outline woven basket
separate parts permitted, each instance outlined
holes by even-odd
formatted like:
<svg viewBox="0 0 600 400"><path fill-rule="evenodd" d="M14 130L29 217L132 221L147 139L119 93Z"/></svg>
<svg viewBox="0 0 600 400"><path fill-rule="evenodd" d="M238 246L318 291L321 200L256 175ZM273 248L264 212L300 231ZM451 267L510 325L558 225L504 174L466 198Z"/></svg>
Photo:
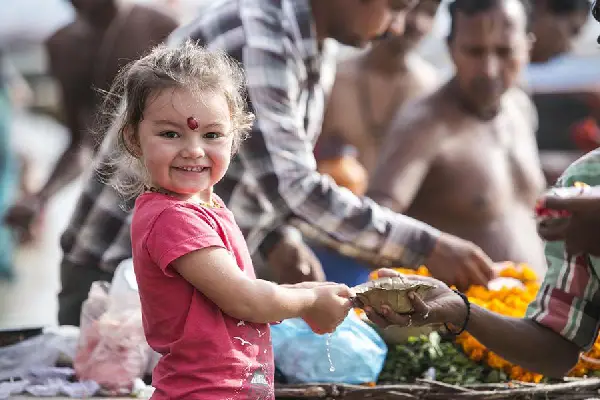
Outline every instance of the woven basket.
<svg viewBox="0 0 600 400"><path fill-rule="evenodd" d="M573 400L600 400L600 378L574 379L566 379L562 382L550 384L537 384L517 382L513 382L502 384L479 384L460 386L451 385L429 380L419 380L414 384L386 385L369 387L365 386L337 384L277 385L275 391L276 399L333 399L356 400L395 400L402 399L425 400L464 400L468 399L491 400L539 399L544 400L558 399Z"/></svg>

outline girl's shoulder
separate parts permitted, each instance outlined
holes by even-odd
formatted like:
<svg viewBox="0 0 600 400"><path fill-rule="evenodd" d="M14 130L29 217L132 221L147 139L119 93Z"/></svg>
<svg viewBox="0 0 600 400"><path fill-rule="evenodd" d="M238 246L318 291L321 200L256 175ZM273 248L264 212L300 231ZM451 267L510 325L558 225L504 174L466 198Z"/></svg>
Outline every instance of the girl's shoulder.
<svg viewBox="0 0 600 400"><path fill-rule="evenodd" d="M217 194L213 193L212 195L212 199L214 203L218 205L220 209L221 208L227 210L229 210L224 202Z"/></svg>

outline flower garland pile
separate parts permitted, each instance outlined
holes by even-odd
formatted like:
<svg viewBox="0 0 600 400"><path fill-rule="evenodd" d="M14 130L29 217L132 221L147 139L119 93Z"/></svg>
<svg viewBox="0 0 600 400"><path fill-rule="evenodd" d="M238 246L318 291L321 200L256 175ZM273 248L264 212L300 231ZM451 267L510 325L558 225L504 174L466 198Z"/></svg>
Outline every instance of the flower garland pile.
<svg viewBox="0 0 600 400"><path fill-rule="evenodd" d="M540 286L538 279L534 271L525 264L507 264L505 268L499 272L500 277L518 279L525 287L516 287L509 288L505 287L499 290L489 290L482 286L472 285L466 292L470 302L497 313L508 316L519 318L524 317L529 303L534 300ZM461 347L464 353L473 361L503 372L512 380L538 383L544 378L542 375L531 372L517 365L512 364L488 349L467 332L463 332L455 341ZM578 377L600 374L600 336L591 350L582 355L577 365L570 371L569 376ZM424 276L431 276L426 267L422 266L416 270L396 268L400 273ZM376 278L376 274L372 274L370 278Z"/></svg>

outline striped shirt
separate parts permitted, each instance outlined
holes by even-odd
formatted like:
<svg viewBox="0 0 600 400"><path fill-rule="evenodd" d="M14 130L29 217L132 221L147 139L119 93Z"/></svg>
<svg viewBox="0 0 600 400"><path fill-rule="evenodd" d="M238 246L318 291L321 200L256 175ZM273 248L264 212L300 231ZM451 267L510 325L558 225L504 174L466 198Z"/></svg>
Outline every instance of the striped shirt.
<svg viewBox="0 0 600 400"><path fill-rule="evenodd" d="M596 339L600 326L600 258L587 255L577 256L568 261L564 242L560 241L546 242L545 249L548 269L543 282L536 298L528 307L526 317L531 319L551 329L586 351L592 347ZM556 186L563 187L574 186L575 182L582 182L592 186L600 186L600 148L587 154L571 165L563 174L557 182Z"/></svg>
<svg viewBox="0 0 600 400"><path fill-rule="evenodd" d="M335 76L335 55L328 40L320 47L316 35L309 0L220 0L214 2L196 19L172 33L167 44L176 45L191 37L210 49L224 50L241 63L246 73L249 104L256 117L250 138L243 143L238 154L233 160L225 177L214 189L233 212L252 253L257 253L268 234L292 223L303 224L306 232L321 241L341 244L340 251L350 254L372 254L391 263L416 267L422 263L433 247L439 232L427 225L379 206L369 199L356 197L346 189L336 186L332 179L317 173L313 149L320 132L325 103ZM128 232L129 215L124 210L131 209L131 204L120 204L119 197L110 187L102 185L92 173L70 224L62 239L66 262L97 265L106 270L114 269L123 256L131 253Z"/></svg>

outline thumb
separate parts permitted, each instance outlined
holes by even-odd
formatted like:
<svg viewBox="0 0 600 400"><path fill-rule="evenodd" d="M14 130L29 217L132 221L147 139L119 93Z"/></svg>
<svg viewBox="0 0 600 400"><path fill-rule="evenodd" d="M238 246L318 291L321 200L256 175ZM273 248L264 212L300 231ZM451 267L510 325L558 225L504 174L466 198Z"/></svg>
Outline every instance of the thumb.
<svg viewBox="0 0 600 400"><path fill-rule="evenodd" d="M348 299L354 296L354 293L348 286L344 285L340 285L337 287L336 294L340 297L346 298Z"/></svg>
<svg viewBox="0 0 600 400"><path fill-rule="evenodd" d="M561 210L573 212L584 212L597 211L600 207L600 198L582 196L580 197L573 197L567 198L549 195L544 200L544 204L546 208L556 210Z"/></svg>

